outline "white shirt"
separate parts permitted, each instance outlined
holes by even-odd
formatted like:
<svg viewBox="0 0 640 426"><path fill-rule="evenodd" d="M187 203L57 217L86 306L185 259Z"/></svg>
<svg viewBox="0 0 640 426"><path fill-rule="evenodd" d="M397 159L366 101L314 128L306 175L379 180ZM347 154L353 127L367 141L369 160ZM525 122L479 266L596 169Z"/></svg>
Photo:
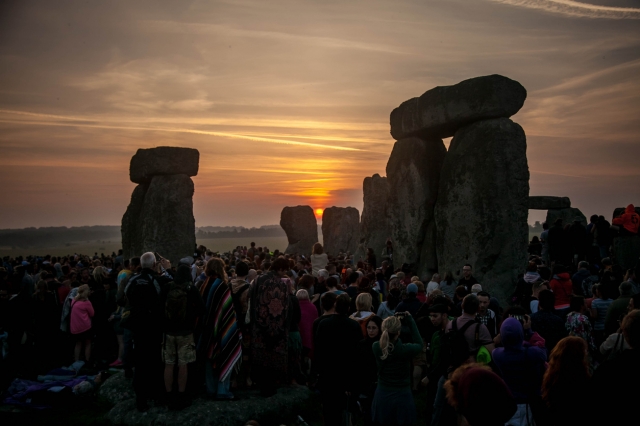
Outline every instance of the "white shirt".
<svg viewBox="0 0 640 426"><path fill-rule="evenodd" d="M438 283L434 281L430 281L427 286L426 289L426 294L428 295L432 292L437 289L439 289L439 283Z"/></svg>

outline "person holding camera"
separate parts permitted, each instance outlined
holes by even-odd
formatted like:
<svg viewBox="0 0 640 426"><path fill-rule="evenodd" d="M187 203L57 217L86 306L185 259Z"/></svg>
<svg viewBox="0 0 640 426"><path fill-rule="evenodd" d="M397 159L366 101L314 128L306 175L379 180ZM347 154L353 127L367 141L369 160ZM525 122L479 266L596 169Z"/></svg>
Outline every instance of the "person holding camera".
<svg viewBox="0 0 640 426"><path fill-rule="evenodd" d="M378 373L378 383L372 404L372 419L375 424L412 425L416 420L416 411L413 396L411 391L412 379L412 359L423 350L423 341L413 318L409 312L398 312L394 316L386 318L382 324L382 336L378 342L374 342L372 347L376 361ZM410 329L412 343L403 343L400 337L401 330L403 324Z"/></svg>

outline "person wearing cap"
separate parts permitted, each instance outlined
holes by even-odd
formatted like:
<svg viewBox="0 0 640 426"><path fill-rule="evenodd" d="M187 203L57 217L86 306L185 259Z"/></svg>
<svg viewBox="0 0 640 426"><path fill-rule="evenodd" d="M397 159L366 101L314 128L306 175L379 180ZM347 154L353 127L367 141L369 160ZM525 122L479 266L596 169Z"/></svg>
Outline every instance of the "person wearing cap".
<svg viewBox="0 0 640 426"><path fill-rule="evenodd" d="M395 312L409 312L414 317L423 304L417 298L418 288L416 284L412 283L407 286L406 291L406 298L401 302L397 305Z"/></svg>

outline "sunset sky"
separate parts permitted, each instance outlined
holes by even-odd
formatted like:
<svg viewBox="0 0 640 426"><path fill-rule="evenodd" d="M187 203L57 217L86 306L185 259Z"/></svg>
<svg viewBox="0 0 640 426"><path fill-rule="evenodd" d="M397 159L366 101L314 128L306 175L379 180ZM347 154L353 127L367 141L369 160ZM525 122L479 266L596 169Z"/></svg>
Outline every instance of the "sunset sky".
<svg viewBox="0 0 640 426"><path fill-rule="evenodd" d="M561 0L345 0L113 1L1 1L0 5L0 182L2 189L0 227L119 225L135 185L128 178L129 160L137 149L165 145L197 148L200 152L200 171L195 181L194 212L197 226L277 224L283 206L309 204L315 209L336 205L362 208L362 180L375 173L383 175L394 142L388 133L391 109L437 85L450 85L471 77L496 73L520 81L528 90L527 102L513 120L522 125L527 135L531 194L568 196L587 216L596 212L610 218L613 208L640 201L640 0L591 0L590 4ZM544 218L539 211L530 220Z"/></svg>

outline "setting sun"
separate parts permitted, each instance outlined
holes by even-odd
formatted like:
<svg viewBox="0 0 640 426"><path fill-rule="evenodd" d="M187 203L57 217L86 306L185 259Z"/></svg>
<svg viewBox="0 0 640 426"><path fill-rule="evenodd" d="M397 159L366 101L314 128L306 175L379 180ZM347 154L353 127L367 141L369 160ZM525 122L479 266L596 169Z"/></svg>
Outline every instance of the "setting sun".
<svg viewBox="0 0 640 426"><path fill-rule="evenodd" d="M316 208L318 209L315 209L315 213L317 217L321 218L323 214L324 209L320 208Z"/></svg>

